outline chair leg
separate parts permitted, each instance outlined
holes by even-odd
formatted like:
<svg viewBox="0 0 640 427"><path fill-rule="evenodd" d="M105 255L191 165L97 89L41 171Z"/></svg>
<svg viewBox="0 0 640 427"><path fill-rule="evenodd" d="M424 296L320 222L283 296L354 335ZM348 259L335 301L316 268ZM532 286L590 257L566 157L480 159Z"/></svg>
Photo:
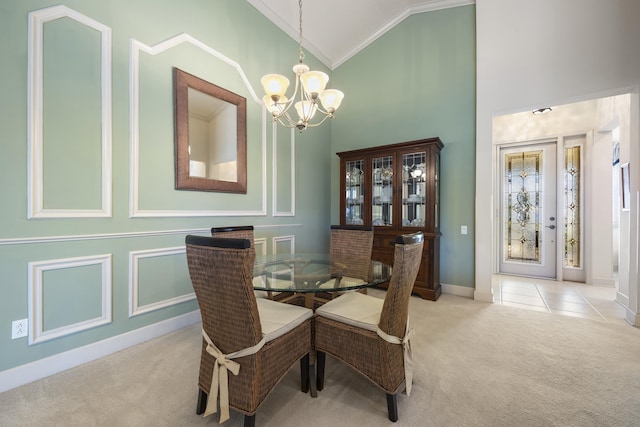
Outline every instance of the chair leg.
<svg viewBox="0 0 640 427"><path fill-rule="evenodd" d="M317 390L320 391L323 389L324 385L325 362L326 357L326 353L318 351L317 354L317 359L316 363L317 369Z"/></svg>
<svg viewBox="0 0 640 427"><path fill-rule="evenodd" d="M300 359L301 384L301 391L306 394L309 390L310 377L309 376L309 354L307 353L304 357Z"/></svg>
<svg viewBox="0 0 640 427"><path fill-rule="evenodd" d="M203 414L205 412L207 403L208 396L206 392L199 388L198 398L197 405L196 414L199 415Z"/></svg>
<svg viewBox="0 0 640 427"><path fill-rule="evenodd" d="M308 365L308 372L310 380L309 379L310 387L310 394L312 398L316 398L317 396L316 379L316 369L315 365Z"/></svg>
<svg viewBox="0 0 640 427"><path fill-rule="evenodd" d="M253 415L245 415L244 418L244 427L255 427L255 414Z"/></svg>
<svg viewBox="0 0 640 427"><path fill-rule="evenodd" d="M398 420L397 399L397 395L395 394L386 394L388 410L388 416L390 421L395 422Z"/></svg>

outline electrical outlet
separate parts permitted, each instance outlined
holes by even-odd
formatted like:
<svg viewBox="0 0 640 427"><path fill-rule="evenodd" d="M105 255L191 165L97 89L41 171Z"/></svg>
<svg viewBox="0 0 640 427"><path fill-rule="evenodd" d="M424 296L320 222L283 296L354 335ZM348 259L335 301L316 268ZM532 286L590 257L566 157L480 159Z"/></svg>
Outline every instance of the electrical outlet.
<svg viewBox="0 0 640 427"><path fill-rule="evenodd" d="M28 334L28 319L22 319L20 320L16 320L12 322L12 339L18 339L16 338L26 337Z"/></svg>

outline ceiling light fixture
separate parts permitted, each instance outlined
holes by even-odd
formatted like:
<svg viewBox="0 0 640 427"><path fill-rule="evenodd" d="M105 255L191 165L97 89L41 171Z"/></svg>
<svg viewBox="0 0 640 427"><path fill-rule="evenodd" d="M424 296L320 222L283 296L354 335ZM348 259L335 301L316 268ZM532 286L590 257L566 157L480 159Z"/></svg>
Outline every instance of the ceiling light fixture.
<svg viewBox="0 0 640 427"><path fill-rule="evenodd" d="M532 111L532 114L537 115L541 114L545 114L552 111L552 108L550 107L543 107L545 108L541 108Z"/></svg>
<svg viewBox="0 0 640 427"><path fill-rule="evenodd" d="M308 127L314 127L320 125L328 118L334 118L334 113L339 107L344 96L343 92L335 89L325 89L329 79L326 73L319 71L310 71L309 67L303 63L304 55L302 45L302 0L299 0L299 63L293 66L293 70L295 74L295 87L293 95L289 98L285 95L289 85L289 79L279 74L268 74L262 77L261 82L266 94L262 99L266 107L272 114L274 122L278 122L282 125L289 128L296 128L301 132ZM310 123L317 111L324 115L319 122ZM293 104L298 116L297 120L290 117L289 110ZM299 100L295 102L299 91Z"/></svg>

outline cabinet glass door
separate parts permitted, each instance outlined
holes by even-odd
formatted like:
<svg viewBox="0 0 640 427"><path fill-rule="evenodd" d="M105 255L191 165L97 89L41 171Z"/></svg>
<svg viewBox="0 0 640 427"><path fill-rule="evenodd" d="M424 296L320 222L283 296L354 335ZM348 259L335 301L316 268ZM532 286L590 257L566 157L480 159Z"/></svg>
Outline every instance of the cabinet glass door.
<svg viewBox="0 0 640 427"><path fill-rule="evenodd" d="M364 224L364 171L364 160L356 160L354 161L346 161L345 166L345 171L346 175L345 180L345 200L346 210L345 214L346 224L360 225Z"/></svg>
<svg viewBox="0 0 640 427"><path fill-rule="evenodd" d="M372 180L373 184L372 193L372 226L393 226L393 156L384 156L378 157L372 159Z"/></svg>
<svg viewBox="0 0 640 427"><path fill-rule="evenodd" d="M424 227L425 223L425 196L426 160L426 152L404 153L402 159L402 226Z"/></svg>

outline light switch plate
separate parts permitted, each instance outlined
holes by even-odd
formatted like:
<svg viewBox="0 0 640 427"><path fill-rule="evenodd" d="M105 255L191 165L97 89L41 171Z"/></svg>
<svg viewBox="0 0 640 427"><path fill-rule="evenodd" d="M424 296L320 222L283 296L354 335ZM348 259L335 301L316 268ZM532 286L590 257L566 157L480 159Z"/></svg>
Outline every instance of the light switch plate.
<svg viewBox="0 0 640 427"><path fill-rule="evenodd" d="M461 227L461 231L460 231L462 235L466 235L467 233L467 227L466 225L462 225Z"/></svg>

